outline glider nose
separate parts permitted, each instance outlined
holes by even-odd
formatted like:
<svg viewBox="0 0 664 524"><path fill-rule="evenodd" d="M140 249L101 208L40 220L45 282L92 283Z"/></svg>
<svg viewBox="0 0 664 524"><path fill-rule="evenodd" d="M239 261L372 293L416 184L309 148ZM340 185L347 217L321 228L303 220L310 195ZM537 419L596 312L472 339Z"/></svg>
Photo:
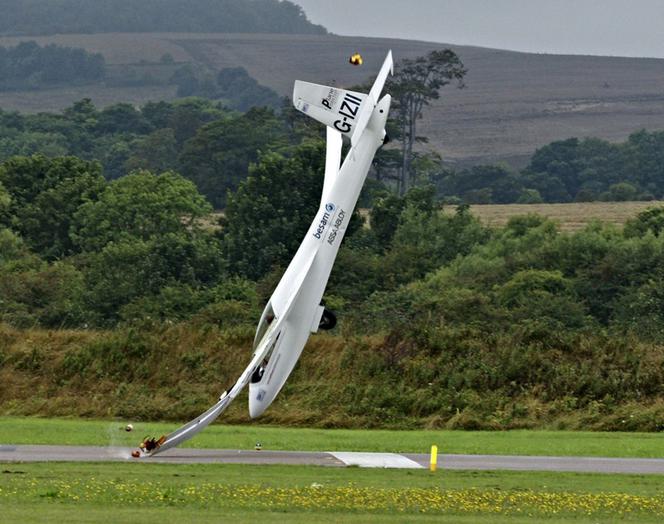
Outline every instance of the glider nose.
<svg viewBox="0 0 664 524"><path fill-rule="evenodd" d="M251 418L256 418L263 414L267 408L270 402L265 402L265 390L261 388L254 392L250 392L249 401L249 414Z"/></svg>

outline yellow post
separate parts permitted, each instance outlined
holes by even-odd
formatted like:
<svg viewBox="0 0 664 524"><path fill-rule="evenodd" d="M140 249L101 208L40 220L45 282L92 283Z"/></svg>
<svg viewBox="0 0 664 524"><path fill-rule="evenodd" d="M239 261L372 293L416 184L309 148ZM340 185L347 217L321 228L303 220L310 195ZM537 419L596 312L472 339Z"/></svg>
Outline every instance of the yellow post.
<svg viewBox="0 0 664 524"><path fill-rule="evenodd" d="M436 471L437 463L437 453L438 449L436 445L432 445L431 448L430 469L431 473Z"/></svg>

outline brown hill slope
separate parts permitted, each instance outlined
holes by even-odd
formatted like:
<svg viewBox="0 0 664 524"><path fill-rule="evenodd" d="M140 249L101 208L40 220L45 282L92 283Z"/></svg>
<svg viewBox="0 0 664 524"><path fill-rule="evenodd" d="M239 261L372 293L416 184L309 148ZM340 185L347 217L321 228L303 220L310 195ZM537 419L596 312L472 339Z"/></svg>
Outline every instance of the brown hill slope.
<svg viewBox="0 0 664 524"><path fill-rule="evenodd" d="M430 147L441 152L447 160L466 163L505 160L518 164L538 147L553 140L576 136L597 136L615 141L624 139L636 129L664 129L664 59L654 59L530 54L466 46L452 46L469 69L464 90L449 89L426 113L421 132L431 138ZM392 48L396 59L417 56L444 45L417 41L312 35L171 34L102 34L98 35L64 35L34 38L40 42L83 47L90 51L102 52L110 65L137 64L141 61L157 62L164 53L170 53L177 62L199 61L215 69L242 65L260 82L284 94L290 94L294 78L347 86L361 82L377 70L386 50ZM124 88L79 86L38 92L0 93L0 108L34 111L59 109L84 96L91 96L100 106L121 100L141 103L147 100L174 97L174 90L169 87ZM358 69L347 65L347 56L354 51L363 52L366 65ZM14 45L19 38L0 38L0 45Z"/></svg>

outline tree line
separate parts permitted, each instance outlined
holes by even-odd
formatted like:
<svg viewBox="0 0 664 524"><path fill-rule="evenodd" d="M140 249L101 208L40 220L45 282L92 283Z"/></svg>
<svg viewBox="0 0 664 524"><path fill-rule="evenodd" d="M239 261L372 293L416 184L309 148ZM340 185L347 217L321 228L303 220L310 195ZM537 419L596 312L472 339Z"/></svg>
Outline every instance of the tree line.
<svg viewBox="0 0 664 524"><path fill-rule="evenodd" d="M260 84L242 67L224 68L215 76L208 71L198 69L192 65L188 64L177 69L169 81L178 86L177 97L189 97L194 96L223 101L229 108L244 112L254 107L270 107L274 109L280 108L284 101L274 90Z"/></svg>
<svg viewBox="0 0 664 524"><path fill-rule="evenodd" d="M220 103L197 98L166 102L151 102L138 109L128 103L120 103L98 110L89 99L80 100L59 114L42 113L34 115L23 115L13 112L0 112L0 161L16 155L42 154L52 157L72 155L85 160L97 160L103 167L103 174L108 179L120 178L137 169L147 169L155 172L175 170L194 181L216 208L225 207L226 191L236 189L238 182L246 177L249 164L257 160L259 151L281 150L299 139L300 131L289 129L288 118L271 109L253 108L245 113L233 112Z"/></svg>
<svg viewBox="0 0 664 524"><path fill-rule="evenodd" d="M59 114L45 113L30 115L0 111L0 161L15 155L43 154L47 156L73 155L83 159L100 161L106 179L118 178L140 168L156 171L174 170L193 181L215 208L226 207L227 191L234 191L247 176L249 164L257 161L259 151L283 152L306 137L320 137L320 129L293 110L288 99L278 108L252 108L243 113L231 110L220 102L197 98L187 98L170 102L151 102L139 108L122 103L99 110L88 100L79 101ZM526 168L518 173L503 165L481 165L459 170L448 168L438 159L415 151L409 165L409 186L433 185L437 199L450 204L473 203L519 203L648 200L664 198L664 175L660 158L664 145L664 132L642 130L632 134L626 142L614 144L598 139L571 139L554 142L537 150ZM386 190L398 190L403 184L394 182L403 166L401 148L385 148L379 152L373 166L362 205L371 205L372 196Z"/></svg>
<svg viewBox="0 0 664 524"><path fill-rule="evenodd" d="M84 49L64 47L51 44L40 46L34 41L20 42L16 47L0 47L0 90L30 89L57 84L69 83L75 83L79 81L93 82L103 79L105 74L105 61L101 53L88 53Z"/></svg>
<svg viewBox="0 0 664 524"><path fill-rule="evenodd" d="M147 0L139 3L128 0L110 0L102 2L90 2L86 0L0 0L0 33L8 35L36 35L47 34L129 32L203 32L260 33L327 34L325 28L308 21L301 7L289 1L267 0L190 0L187 4L173 0Z"/></svg>
<svg viewBox="0 0 664 524"><path fill-rule="evenodd" d="M112 325L121 320L153 314L160 319L182 319L215 302L220 286L239 279L257 290L270 288L293 255L316 211L322 182L324 143L317 139L307 139L287 152L263 152L234 192L229 193L227 209L218 227L211 216L212 207L192 182L171 170L156 174L144 169L111 181L104 179L100 163L72 157L13 157L0 165L0 182L3 187L0 214L3 226L3 299L0 314L10 321L16 313L43 325ZM459 311L459 320L477 322L488 330L532 321L548 330L621 329L659 340L664 334L660 288L662 283L664 211L659 209L643 212L620 231L599 223L573 235L561 234L553 224L535 216L513 219L504 230L490 230L481 225L462 204L454 213L441 212L430 188L414 188L402 197L386 192L377 197L368 217L370 228L358 213L353 218L329 286L329 303L359 314L372 326L416 325L419 299L425 309L445 295L442 319ZM429 297L426 282L434 282L436 291ZM463 312L472 303L478 310Z"/></svg>
<svg viewBox="0 0 664 524"><path fill-rule="evenodd" d="M440 193L451 202L455 199L471 203L529 203L654 200L664 198L664 165L661 161L664 148L664 132L640 130L630 135L624 143L613 143L595 138L578 139L574 138L553 142L539 149L533 154L527 167L518 173L503 165L491 165L477 166L459 171L444 170L435 175Z"/></svg>

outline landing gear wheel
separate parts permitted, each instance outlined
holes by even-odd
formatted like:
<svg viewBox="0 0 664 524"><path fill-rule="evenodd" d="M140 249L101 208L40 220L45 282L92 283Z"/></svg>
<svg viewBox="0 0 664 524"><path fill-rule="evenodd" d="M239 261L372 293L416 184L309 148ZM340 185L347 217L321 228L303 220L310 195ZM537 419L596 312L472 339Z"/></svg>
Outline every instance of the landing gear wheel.
<svg viewBox="0 0 664 524"><path fill-rule="evenodd" d="M325 308L319 324L319 329L324 330L329 330L334 328L337 324L337 320L335 314L331 311Z"/></svg>

